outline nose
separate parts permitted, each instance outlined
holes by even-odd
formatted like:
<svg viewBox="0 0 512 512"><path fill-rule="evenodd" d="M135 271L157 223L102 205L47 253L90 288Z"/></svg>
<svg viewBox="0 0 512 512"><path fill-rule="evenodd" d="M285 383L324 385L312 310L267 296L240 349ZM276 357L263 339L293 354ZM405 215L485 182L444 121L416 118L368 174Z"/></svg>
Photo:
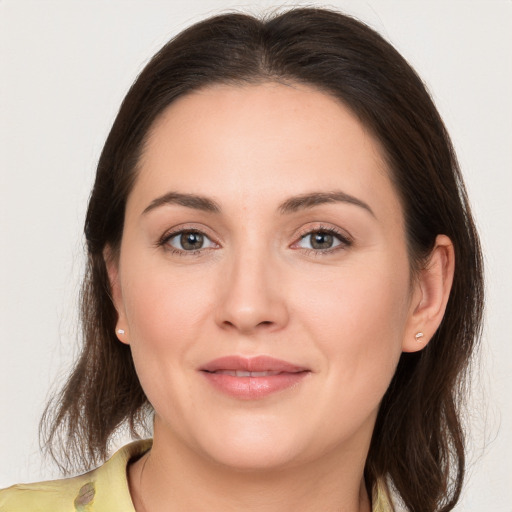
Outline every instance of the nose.
<svg viewBox="0 0 512 512"><path fill-rule="evenodd" d="M220 278L221 282L216 315L217 324L222 328L236 331L242 334L254 334L258 332L274 332L284 327L289 319L285 289L283 285L282 274L276 264L272 264L270 257L245 254L235 256L227 266L226 271Z"/></svg>

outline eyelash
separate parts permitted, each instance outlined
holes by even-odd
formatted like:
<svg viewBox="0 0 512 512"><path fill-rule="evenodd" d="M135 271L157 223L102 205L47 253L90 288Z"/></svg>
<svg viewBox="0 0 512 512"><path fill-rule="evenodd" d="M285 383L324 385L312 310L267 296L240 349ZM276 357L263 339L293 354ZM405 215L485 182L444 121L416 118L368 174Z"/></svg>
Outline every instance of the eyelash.
<svg viewBox="0 0 512 512"><path fill-rule="evenodd" d="M303 231L299 236L298 240L293 243L292 246L296 245L305 238L316 233L322 233L332 235L340 242L337 246L328 249L298 248L295 250L302 250L306 255L320 256L332 253L349 248L353 242L347 235L332 227L320 226ZM184 228L174 231L165 233L156 244L157 247L163 247L172 254L180 256L197 256L203 251L213 249L210 247L187 251L176 248L169 244L170 240L185 233L196 234L202 235L213 243L217 245L219 244L211 239L205 232L195 228Z"/></svg>
<svg viewBox="0 0 512 512"><path fill-rule="evenodd" d="M320 249L299 248L310 256L320 257L326 255L334 253L341 250L345 250L350 247L353 243L352 239L346 234L333 227L329 227L321 225L312 229L309 228L302 233L299 238L293 245L297 244L308 236L317 233L329 234L336 238L340 243L336 246L332 248L322 250Z"/></svg>
<svg viewBox="0 0 512 512"><path fill-rule="evenodd" d="M163 247L169 252L174 255L183 256L194 256L198 255L203 251L211 249L212 248L204 248L187 251L176 248L169 244L170 240L176 237L185 233L190 234L198 234L203 236L214 244L219 245L209 237L205 232L195 228L182 228L175 231L165 233L157 243L157 247Z"/></svg>

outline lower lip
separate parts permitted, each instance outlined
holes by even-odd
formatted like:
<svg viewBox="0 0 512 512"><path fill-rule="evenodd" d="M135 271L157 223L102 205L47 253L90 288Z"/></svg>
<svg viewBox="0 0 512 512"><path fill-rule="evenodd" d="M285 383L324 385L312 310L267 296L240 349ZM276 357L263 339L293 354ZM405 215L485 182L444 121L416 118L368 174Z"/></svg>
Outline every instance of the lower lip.
<svg viewBox="0 0 512 512"><path fill-rule="evenodd" d="M277 375L257 377L238 377L226 374L205 372L202 373L211 385L220 391L228 395L239 399L252 400L264 398L274 393L297 386L310 372L306 371L303 372L289 373L284 372Z"/></svg>

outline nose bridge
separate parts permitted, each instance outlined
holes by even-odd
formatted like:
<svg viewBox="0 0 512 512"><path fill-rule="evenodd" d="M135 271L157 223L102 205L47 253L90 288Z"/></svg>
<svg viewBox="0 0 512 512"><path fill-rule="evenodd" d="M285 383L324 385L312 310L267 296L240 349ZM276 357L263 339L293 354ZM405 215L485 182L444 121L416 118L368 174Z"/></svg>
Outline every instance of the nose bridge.
<svg viewBox="0 0 512 512"><path fill-rule="evenodd" d="M268 244L261 240L249 240L244 236L245 240L235 247L233 247L225 266L225 275L221 276L223 293L221 293L218 315L218 323L224 327L234 328L241 332L248 333L260 329L276 329L283 326L288 320L285 296L280 285L278 264L276 258Z"/></svg>

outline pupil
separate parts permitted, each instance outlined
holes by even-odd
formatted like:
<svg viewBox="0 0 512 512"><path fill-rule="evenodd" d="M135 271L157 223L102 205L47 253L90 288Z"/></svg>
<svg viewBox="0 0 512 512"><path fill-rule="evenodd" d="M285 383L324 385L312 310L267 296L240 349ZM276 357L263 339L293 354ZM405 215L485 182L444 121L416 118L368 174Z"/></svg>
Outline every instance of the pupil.
<svg viewBox="0 0 512 512"><path fill-rule="evenodd" d="M312 236L311 246L316 249L327 249L332 247L333 239L333 235L326 233L319 232Z"/></svg>
<svg viewBox="0 0 512 512"><path fill-rule="evenodd" d="M183 248L187 250L192 250L201 248L203 244L203 236L199 233L183 233L180 238L180 241Z"/></svg>

